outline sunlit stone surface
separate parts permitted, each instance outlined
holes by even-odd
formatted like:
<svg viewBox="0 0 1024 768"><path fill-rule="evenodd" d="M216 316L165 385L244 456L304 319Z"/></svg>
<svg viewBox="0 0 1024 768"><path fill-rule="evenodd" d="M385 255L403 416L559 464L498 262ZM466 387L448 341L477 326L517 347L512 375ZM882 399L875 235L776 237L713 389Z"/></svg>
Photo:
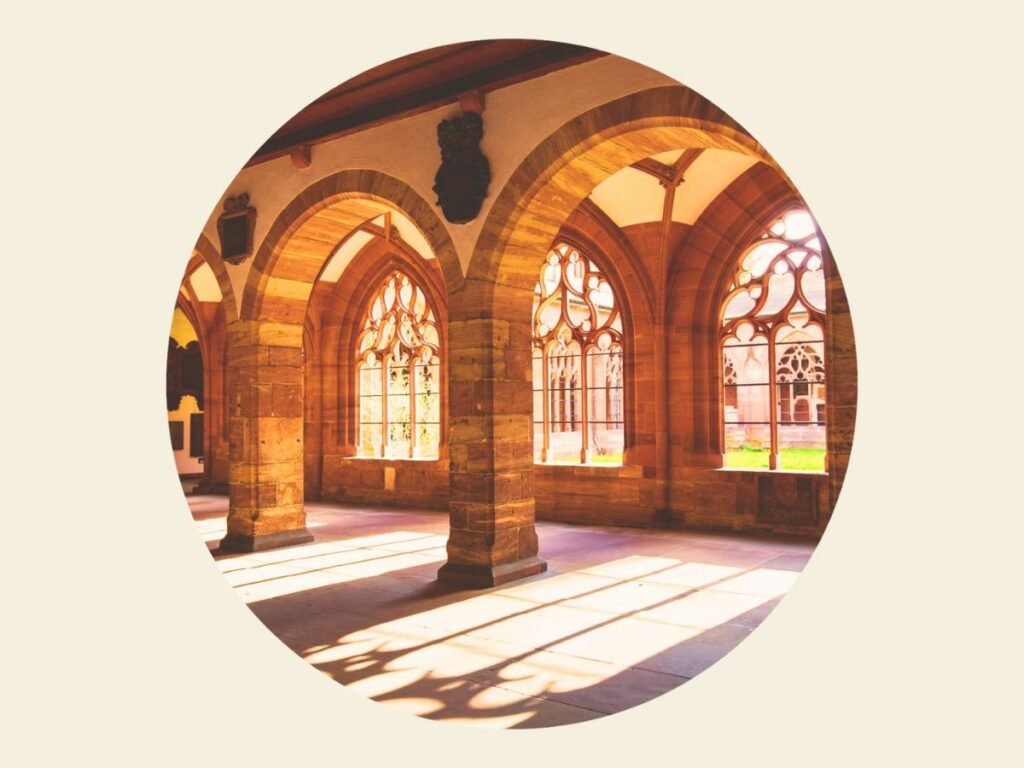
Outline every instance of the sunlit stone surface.
<svg viewBox="0 0 1024 768"><path fill-rule="evenodd" d="M793 584L814 548L807 543L673 531L634 530L539 523L538 532L549 572L512 585L473 592L437 583L437 569L445 560L448 517L442 513L312 505L306 506L315 543L237 556L216 556L225 578L262 621L291 649L332 679L394 709L432 719L498 728L545 727L589 720L635 706L679 686L722 658L757 627ZM212 549L223 534L228 501L222 497L189 497L198 531Z"/></svg>

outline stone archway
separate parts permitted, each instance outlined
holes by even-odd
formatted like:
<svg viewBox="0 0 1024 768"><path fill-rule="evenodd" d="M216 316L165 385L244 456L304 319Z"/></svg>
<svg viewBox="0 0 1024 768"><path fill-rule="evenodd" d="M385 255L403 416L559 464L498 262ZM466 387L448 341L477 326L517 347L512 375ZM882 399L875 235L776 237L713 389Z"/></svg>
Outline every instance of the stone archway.
<svg viewBox="0 0 1024 768"><path fill-rule="evenodd" d="M236 303L232 285L219 252L206 236L201 234L195 245L182 282L178 303L184 310L187 305L190 319L199 337L203 357L205 397L203 423L204 436L203 463L203 476L193 492L224 494L228 489L229 464L226 369L227 365L227 325L237 317ZM194 274L204 266L208 267L216 283L220 296L219 300L200 296L193 282Z"/></svg>
<svg viewBox="0 0 1024 768"><path fill-rule="evenodd" d="M574 118L536 147L518 166L490 209L461 286L449 300L450 385L452 409L450 460L451 518L448 561L439 574L444 579L480 586L498 584L538 573L546 567L538 555L533 491L531 309L537 268L567 218L600 182L618 170L651 155L676 149L722 148L744 153L774 164L763 148L726 114L687 87L677 86L645 90L601 106ZM664 444L666 424L658 437Z"/></svg>
<svg viewBox="0 0 1024 768"><path fill-rule="evenodd" d="M275 220L255 257L241 302L239 317L229 330L231 478L227 534L220 544L224 551L253 551L309 541L303 502L303 330L307 304L321 270L337 246L356 227L388 210L399 210L419 228L441 264L448 290L458 286L463 276L448 232L431 207L402 180L371 170L347 170L318 181L296 197Z"/></svg>
<svg viewBox="0 0 1024 768"><path fill-rule="evenodd" d="M194 252L199 254L212 270L221 293L225 316L225 322L232 323L238 316L237 304L233 288L224 263L219 251L205 235L201 234L194 247Z"/></svg>
<svg viewBox="0 0 1024 768"><path fill-rule="evenodd" d="M416 280L434 311L442 340L447 338L447 292L437 259L427 260L403 240L376 237L360 249L335 282L319 281L312 295L306 318L307 342L305 353L306 383L305 401L306 417L306 498L331 501L367 501L415 506L441 506L447 511L447 387L441 389L439 452L436 461L399 462L392 466L397 481L380 489L366 479L365 462L351 462L358 453L360 435L358 389L356 382L356 354L359 336L364 331L365 314L384 277L398 269ZM447 342L441 344L440 369L447 375ZM436 491L443 484L444 496L436 500ZM411 486L423 485L410 495Z"/></svg>

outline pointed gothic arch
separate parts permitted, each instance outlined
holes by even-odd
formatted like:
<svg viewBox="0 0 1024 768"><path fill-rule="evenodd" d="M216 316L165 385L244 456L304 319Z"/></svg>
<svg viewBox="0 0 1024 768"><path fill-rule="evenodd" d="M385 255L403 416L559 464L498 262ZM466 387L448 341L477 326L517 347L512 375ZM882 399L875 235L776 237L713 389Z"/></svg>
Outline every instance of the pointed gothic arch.
<svg viewBox="0 0 1024 768"><path fill-rule="evenodd" d="M305 525L304 498L304 462L303 341L307 308L316 280L338 244L356 228L390 210L398 210L420 230L439 261L446 281L461 282L461 271L448 232L430 205L404 182L374 170L348 170L322 179L301 192L277 217L254 258L241 304L239 322L232 327L229 339L232 396L231 441L232 475L228 532L221 545L224 550L252 550L311 540Z"/></svg>

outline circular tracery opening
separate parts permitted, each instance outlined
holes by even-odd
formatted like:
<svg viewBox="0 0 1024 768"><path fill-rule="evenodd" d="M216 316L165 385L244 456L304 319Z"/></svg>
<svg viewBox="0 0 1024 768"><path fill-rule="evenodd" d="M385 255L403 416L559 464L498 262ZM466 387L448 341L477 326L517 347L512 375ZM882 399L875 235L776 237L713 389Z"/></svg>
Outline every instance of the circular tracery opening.
<svg viewBox="0 0 1024 768"><path fill-rule="evenodd" d="M438 458L440 443L440 400L441 392L440 349L441 345L436 316L422 287L403 271L395 269L382 280L369 302L357 341L356 361L359 435L358 455L367 457L400 458Z"/></svg>
<svg viewBox="0 0 1024 768"><path fill-rule="evenodd" d="M822 471L826 470L826 376L824 335L826 306L821 237L812 216L804 209L793 209L778 218L742 252L722 308L721 346L723 371L723 441L726 467Z"/></svg>
<svg viewBox="0 0 1024 768"><path fill-rule="evenodd" d="M621 312L608 279L594 261L572 245L562 242L552 249L542 267L534 290L533 315L534 448L536 461L559 464L583 463L622 464L624 443L623 395L623 329Z"/></svg>

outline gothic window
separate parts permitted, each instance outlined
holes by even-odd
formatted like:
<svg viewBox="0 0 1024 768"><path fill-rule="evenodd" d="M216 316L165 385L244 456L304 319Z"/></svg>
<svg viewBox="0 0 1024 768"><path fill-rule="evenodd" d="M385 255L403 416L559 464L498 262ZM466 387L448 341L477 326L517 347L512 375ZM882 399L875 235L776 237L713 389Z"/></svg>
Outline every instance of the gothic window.
<svg viewBox="0 0 1024 768"><path fill-rule="evenodd" d="M393 270L381 281L367 307L356 343L356 367L359 421L358 456L396 458L438 458L440 442L440 339L436 316L424 290L401 270Z"/></svg>
<svg viewBox="0 0 1024 768"><path fill-rule="evenodd" d="M823 471L825 467L825 417L826 371L824 348L825 288L820 236L809 212L794 209L772 223L768 230L742 252L723 306L721 333L723 384L723 413L726 466L736 467Z"/></svg>
<svg viewBox="0 0 1024 768"><path fill-rule="evenodd" d="M730 359L726 359L724 365L725 404L727 417L727 421L730 408L734 413L737 406L737 401L736 392L737 376L734 362Z"/></svg>
<svg viewBox="0 0 1024 768"><path fill-rule="evenodd" d="M540 271L540 279L536 285L533 312L534 443L536 461L554 463L596 463L621 464L623 451L623 353L622 320L611 285L596 264L571 245L562 242L550 252Z"/></svg>

